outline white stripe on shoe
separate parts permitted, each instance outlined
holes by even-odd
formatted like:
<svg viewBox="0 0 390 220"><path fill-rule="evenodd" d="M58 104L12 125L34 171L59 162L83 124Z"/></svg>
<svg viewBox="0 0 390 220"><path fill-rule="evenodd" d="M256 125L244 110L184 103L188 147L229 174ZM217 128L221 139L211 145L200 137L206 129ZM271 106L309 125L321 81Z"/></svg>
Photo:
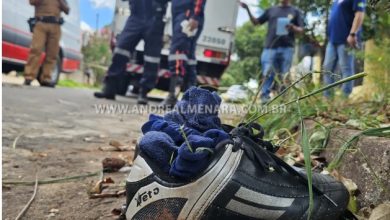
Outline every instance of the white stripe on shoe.
<svg viewBox="0 0 390 220"><path fill-rule="evenodd" d="M140 211L147 206L159 200L171 198L182 198L187 200L176 219L200 219L210 205L229 182L240 163L243 151L232 152L233 145L228 144L224 153L215 165L204 175L195 181L181 186L165 186L155 181L138 189L134 196L131 200L126 212L127 219L132 219ZM134 162L135 172L140 172L141 174L132 174L132 170L126 182L135 182L145 178L151 174L150 167L146 164L144 160L139 158ZM151 192L151 195L146 197L141 200L139 198L140 195L145 195L145 192ZM144 167L146 171L141 171ZM142 201L138 203L137 201Z"/></svg>
<svg viewBox="0 0 390 220"><path fill-rule="evenodd" d="M274 210L264 209L257 207L251 206L233 199L227 204L226 209L227 209L240 214L251 217L260 219L275 220L277 219L285 213L285 210Z"/></svg>
<svg viewBox="0 0 390 220"><path fill-rule="evenodd" d="M251 190L244 187L240 187L240 189L236 192L235 196L242 199L258 204L268 206L281 208L282 207L290 207L294 200L293 198L286 198L278 197L267 195L254 191Z"/></svg>

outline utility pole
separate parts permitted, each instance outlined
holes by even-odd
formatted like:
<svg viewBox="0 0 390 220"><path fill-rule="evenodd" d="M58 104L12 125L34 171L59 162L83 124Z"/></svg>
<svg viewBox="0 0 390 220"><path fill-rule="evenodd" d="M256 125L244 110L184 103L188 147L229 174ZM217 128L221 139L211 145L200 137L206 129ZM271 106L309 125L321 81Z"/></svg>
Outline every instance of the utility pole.
<svg viewBox="0 0 390 220"><path fill-rule="evenodd" d="M96 33L98 36L99 32L99 13L97 13L96 16Z"/></svg>

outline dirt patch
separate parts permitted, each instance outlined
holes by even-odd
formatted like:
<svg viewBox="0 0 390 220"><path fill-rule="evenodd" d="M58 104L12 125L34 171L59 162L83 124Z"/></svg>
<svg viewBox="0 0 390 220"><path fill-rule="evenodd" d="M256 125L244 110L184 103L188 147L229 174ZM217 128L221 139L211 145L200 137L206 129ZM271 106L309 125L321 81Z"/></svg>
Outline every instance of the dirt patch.
<svg viewBox="0 0 390 220"><path fill-rule="evenodd" d="M3 181L9 181L13 180L20 181L34 181L36 171L40 180L49 179L88 174L97 172L102 169L101 161L107 157L122 157L129 152L102 152L98 148L109 143L109 138L103 138L99 139L99 143L88 143L84 141L85 137L79 137L70 142L66 139L23 139L18 143L18 147L14 149L11 147L13 140L5 138L3 140ZM125 200L124 196L117 198L89 199L88 194L88 190L92 184L99 180L99 176L95 176L61 183L47 184L39 186L38 193L33 203L25 216L25 219L114 219L111 213L112 209L121 207ZM3 187L3 209L2 213L4 219L14 219L30 198L33 192L34 186L25 186L7 185ZM126 173L110 173L104 175L111 178L116 182L107 188L106 192L123 190L125 183Z"/></svg>

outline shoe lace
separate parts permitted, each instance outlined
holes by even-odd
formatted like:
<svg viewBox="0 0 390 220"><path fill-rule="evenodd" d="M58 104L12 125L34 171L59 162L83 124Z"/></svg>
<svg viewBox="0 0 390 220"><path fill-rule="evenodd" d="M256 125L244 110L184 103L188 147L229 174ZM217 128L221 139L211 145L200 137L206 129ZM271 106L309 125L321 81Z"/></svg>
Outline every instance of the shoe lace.
<svg viewBox="0 0 390 220"><path fill-rule="evenodd" d="M256 123L251 123L246 125L242 124L232 130L231 133L234 143L233 147L233 151L238 151L236 150L242 149L245 153L249 159L255 162L265 171L275 171L281 173L286 171L294 176L298 177L299 181L308 186L308 182L306 177L301 173L296 170L291 166L285 162L280 158L274 154L279 148L279 146L275 146L269 141L263 140L264 134L264 129L260 124ZM322 195L334 205L337 207L338 205L328 196L314 185L313 186L313 191L318 194Z"/></svg>

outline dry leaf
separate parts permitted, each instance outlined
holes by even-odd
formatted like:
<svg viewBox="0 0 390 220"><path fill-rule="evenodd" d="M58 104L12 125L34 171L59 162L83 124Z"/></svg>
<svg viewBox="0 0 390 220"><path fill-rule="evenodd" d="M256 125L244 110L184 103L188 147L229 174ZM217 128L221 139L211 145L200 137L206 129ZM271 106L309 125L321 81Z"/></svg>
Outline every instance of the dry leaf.
<svg viewBox="0 0 390 220"><path fill-rule="evenodd" d="M48 212L53 213L58 213L59 211L59 209L53 209L55 208L52 209Z"/></svg>
<svg viewBox="0 0 390 220"><path fill-rule="evenodd" d="M124 145L122 144L118 141L114 140L111 140L109 143L109 145L114 147L118 148Z"/></svg>
<svg viewBox="0 0 390 220"><path fill-rule="evenodd" d="M100 181L98 181L94 186L93 183L91 185L93 186L88 190L88 194L100 194L102 192L103 188L102 186L103 182L101 179Z"/></svg>
<svg viewBox="0 0 390 220"><path fill-rule="evenodd" d="M331 173L331 175L344 184L344 185L350 193L351 194L353 194L358 188L357 184L350 179L343 177L337 170L333 170Z"/></svg>
<svg viewBox="0 0 390 220"><path fill-rule="evenodd" d="M104 178L103 183L106 184L111 184L115 183L113 179L110 177L106 177L108 178Z"/></svg>
<svg viewBox="0 0 390 220"><path fill-rule="evenodd" d="M46 153L37 153L36 155L39 157L43 158L48 156L48 154Z"/></svg>
<svg viewBox="0 0 390 220"><path fill-rule="evenodd" d="M126 163L127 162L123 160L118 158L106 158L102 161L103 169L106 172L115 172L117 171L124 166L125 166Z"/></svg>
<svg viewBox="0 0 390 220"><path fill-rule="evenodd" d="M116 147L110 146L102 146L104 147L99 147L99 150L103 151L107 151L105 152L110 151L120 151L120 149Z"/></svg>
<svg viewBox="0 0 390 220"><path fill-rule="evenodd" d="M120 151L135 151L135 146L133 145L134 146L126 145L125 146L121 146L119 147Z"/></svg>
<svg viewBox="0 0 390 220"><path fill-rule="evenodd" d="M114 208L111 212L113 215L118 216L122 213L121 209Z"/></svg>

